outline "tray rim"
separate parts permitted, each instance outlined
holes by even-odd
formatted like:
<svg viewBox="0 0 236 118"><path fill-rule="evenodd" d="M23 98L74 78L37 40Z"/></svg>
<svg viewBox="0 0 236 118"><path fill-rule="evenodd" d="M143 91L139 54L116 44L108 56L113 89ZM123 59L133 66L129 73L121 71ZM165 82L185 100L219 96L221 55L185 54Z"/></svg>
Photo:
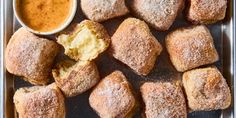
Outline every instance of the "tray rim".
<svg viewBox="0 0 236 118"><path fill-rule="evenodd" d="M232 1L233 3L233 12L232 10L233 14L233 18L232 23L233 21L233 28L232 26L233 30L232 28L233 33L232 36L233 40L232 38L233 42L233 51L232 49L233 53L231 53L235 56L233 56L233 60L232 65L233 63L232 67L233 71L232 70L233 74L234 86L232 87L235 89L236 82L235 79L236 81L236 76L234 74L236 74L236 67L235 69L236 65L235 66L236 62L236 2L234 0ZM235 94L236 96L236 92L234 89L234 98L233 96L234 100L236 99L236 98ZM236 113L236 109L234 108L233 115L235 115ZM235 101L234 102L234 106L236 105Z"/></svg>
<svg viewBox="0 0 236 118"><path fill-rule="evenodd" d="M0 15L0 52L1 50L0 55L0 92L0 118L12 118L10 117L14 116L14 111L13 106L8 104L11 100L12 103L12 99L6 89L11 86L7 86L6 83L7 83L6 78L7 71L6 70L4 60L4 51L6 44L6 39L10 38L9 34L6 31L6 30L11 32L12 35L13 29L13 14L10 14L9 16L8 12L9 12L13 13L12 4L12 0L1 0L0 3L0 10L1 8ZM6 21L12 22L11 24L7 24ZM13 110L13 113L10 113L9 109ZM14 81L12 80L7 80L12 82Z"/></svg>
<svg viewBox="0 0 236 118"><path fill-rule="evenodd" d="M9 37L11 36L7 35L6 30L13 32L13 29L14 25L12 24L7 24L6 21L13 21L13 14L8 15L9 9L11 13L13 13L12 6L13 5L8 5L12 3L12 0L1 0L0 3L0 118L10 117L14 115L14 113L10 114L9 113L9 109L11 109L14 107L11 105L7 105L7 100L9 103L9 96L6 89L7 89L8 86L6 84L7 72L5 67L4 58L4 51L6 44L6 39L11 38ZM236 74L236 38L236 22L236 2L234 2L234 0L229 1L232 3L230 7L232 7L232 12L230 20L230 23L225 25L229 25L230 29L231 53L231 60L230 64L231 64L230 70L231 78L230 80L232 81L231 85L233 102L230 111L230 118L233 118L235 113L236 113L236 109L234 108L236 105L236 104L234 101L236 98L236 93L235 89L236 85L236 80L235 82L236 76L233 74ZM221 114L221 118L225 118L224 111Z"/></svg>

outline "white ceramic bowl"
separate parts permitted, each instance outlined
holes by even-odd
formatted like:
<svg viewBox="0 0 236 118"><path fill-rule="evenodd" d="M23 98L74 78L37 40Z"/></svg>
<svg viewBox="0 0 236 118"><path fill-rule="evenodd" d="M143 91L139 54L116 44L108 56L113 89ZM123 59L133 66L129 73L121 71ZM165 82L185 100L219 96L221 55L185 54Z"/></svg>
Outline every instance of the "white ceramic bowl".
<svg viewBox="0 0 236 118"><path fill-rule="evenodd" d="M77 0L72 0L72 6L69 16L64 22L62 25L55 29L51 31L45 32L37 31L27 26L21 19L19 15L19 11L18 13L16 6L17 8L17 0L13 0L13 7L14 13L17 19L21 25L31 32L39 35L49 35L57 33L65 29L72 21L76 13L77 9Z"/></svg>

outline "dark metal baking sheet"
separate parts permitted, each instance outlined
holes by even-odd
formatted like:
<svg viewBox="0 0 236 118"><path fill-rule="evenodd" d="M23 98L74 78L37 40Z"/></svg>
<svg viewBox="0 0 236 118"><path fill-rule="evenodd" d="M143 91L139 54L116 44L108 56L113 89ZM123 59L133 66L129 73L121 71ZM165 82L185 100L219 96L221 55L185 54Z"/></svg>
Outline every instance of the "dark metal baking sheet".
<svg viewBox="0 0 236 118"><path fill-rule="evenodd" d="M163 52L161 54L158 58L155 67L149 75L145 77L143 76L139 76L133 72L130 68L111 57L105 52L101 55L95 60L102 78L110 73L115 70L121 70L126 76L129 81L133 86L137 95L139 100L141 101L139 90L141 84L147 81L169 81L177 79L181 79L181 73L178 73L171 64L167 53L165 47L164 39L168 32L172 31L180 27L189 26L191 25L184 19L182 14L180 14L177 19L172 26L167 32L159 32L152 28L150 29L155 36L161 43L164 48ZM10 74L6 72L4 65L4 49L11 35L20 27L21 27L17 20L14 17L12 9L12 5L11 0L1 0L1 7L2 17L1 26L1 79L0 83L1 97L1 107L0 111L1 115L0 118L4 118L5 117L10 118L14 116L14 106L12 102L12 97L15 90L21 87L32 86L29 83L22 80L17 77ZM228 4L227 18L225 20L215 24L207 26L210 30L214 39L215 45L221 59L217 62L215 64L223 73L227 81L231 88L232 92L232 98L234 94L234 77L233 73L235 69L233 66L234 62L233 53L234 48L233 31L233 0L230 0ZM67 118L96 118L98 117L88 104L88 98L91 91L90 90L78 96L66 99L66 104ZM233 118L234 104L233 106L233 102L231 106L228 110L221 110L201 112L197 112L189 113L188 116L190 118L217 118L221 117L226 118ZM128 17L133 17L130 15L126 15L126 16L118 18L113 19L102 23L107 29L110 35L114 33L116 29L123 20ZM77 12L72 24L74 23L78 23L86 18L78 5ZM138 109L134 117L139 118L142 109ZM63 59L63 54L59 54L62 56L58 56L57 61ZM50 40L55 40L55 36L49 36ZM78 4L80 3L78 0Z"/></svg>

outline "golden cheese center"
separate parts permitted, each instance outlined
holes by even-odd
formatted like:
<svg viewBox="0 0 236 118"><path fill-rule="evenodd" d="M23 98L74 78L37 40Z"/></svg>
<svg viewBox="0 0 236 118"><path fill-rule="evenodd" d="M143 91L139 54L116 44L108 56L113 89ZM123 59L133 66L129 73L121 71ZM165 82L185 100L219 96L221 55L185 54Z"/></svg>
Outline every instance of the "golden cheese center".
<svg viewBox="0 0 236 118"><path fill-rule="evenodd" d="M65 54L76 60L78 60L89 61L94 59L102 52L106 49L108 45L106 43L103 39L99 39L87 26L83 26L82 28L78 29L78 31L73 35L66 35L64 34L58 37L58 42L64 46L65 50Z"/></svg>

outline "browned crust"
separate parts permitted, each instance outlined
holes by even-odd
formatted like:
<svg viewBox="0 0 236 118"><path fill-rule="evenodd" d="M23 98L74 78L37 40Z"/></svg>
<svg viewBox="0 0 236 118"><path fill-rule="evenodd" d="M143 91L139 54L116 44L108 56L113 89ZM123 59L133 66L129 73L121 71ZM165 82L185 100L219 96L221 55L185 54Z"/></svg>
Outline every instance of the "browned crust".
<svg viewBox="0 0 236 118"><path fill-rule="evenodd" d="M164 82L154 82L156 83L151 82L147 82L143 84L140 89L145 106L145 117L148 118L187 118L187 113L185 100L184 95L182 91L181 87L178 82L173 84L174 83Z"/></svg>
<svg viewBox="0 0 236 118"><path fill-rule="evenodd" d="M211 24L224 19L226 12L227 4L227 0L188 0L189 4L187 11L187 19L193 23L194 24Z"/></svg>
<svg viewBox="0 0 236 118"><path fill-rule="evenodd" d="M44 85L49 81L49 77L48 77L51 71L51 68L55 57L59 51L59 45L56 43L52 41L48 40L44 38L40 38L37 36L31 33L24 28L20 28L19 30L14 33L9 42L6 48L5 54L6 66L7 70L11 73L19 76L23 76L24 78L23 79L30 82L31 83L37 85Z"/></svg>
<svg viewBox="0 0 236 118"><path fill-rule="evenodd" d="M65 118L65 110L64 97L60 91L55 84L52 84L48 86L38 86L21 88L17 90L14 96L14 103L19 116L19 118Z"/></svg>
<svg viewBox="0 0 236 118"><path fill-rule="evenodd" d="M188 103L189 108L194 111L200 111L204 110L205 111L221 109L225 109L229 107L231 103L231 97L230 90L226 82L226 81L217 68L213 67L208 67L206 68L202 68L189 71L185 72L183 75L183 84L187 95Z"/></svg>
<svg viewBox="0 0 236 118"><path fill-rule="evenodd" d="M64 61L63 61L57 64L56 68L52 70L52 73L54 78L57 85L67 97L70 97L78 95L86 91L94 86L99 80L99 73L96 64L93 62L75 62L68 60ZM63 73L60 71L64 71Z"/></svg>
<svg viewBox="0 0 236 118"><path fill-rule="evenodd" d="M151 71L155 64L158 55L160 55L162 48L161 44L158 41L152 34L149 29L149 28L146 23L140 20L133 18L129 18L124 21L121 24L112 37L110 49L110 53L114 56L113 57L124 63L134 70L137 74L142 75L146 75Z"/></svg>
<svg viewBox="0 0 236 118"><path fill-rule="evenodd" d="M81 8L84 14L91 20L95 21L100 22L113 18L117 17L122 16L128 13L129 11L125 4L125 0L81 0Z"/></svg>
<svg viewBox="0 0 236 118"><path fill-rule="evenodd" d="M133 113L130 112L133 112L136 105L136 101L131 89L131 87L126 78L120 71L115 71L103 79L96 87L92 92L89 98L89 102L91 107L97 112L100 117L109 117L113 118L117 117L117 118L121 117L123 118L127 117Z"/></svg>
<svg viewBox="0 0 236 118"><path fill-rule="evenodd" d="M90 61L95 58L101 53L105 51L109 46L110 42L110 37L107 31L103 25L99 23L89 20L83 20L83 21L76 25L73 31L68 33L67 34L71 36L75 36L84 26L88 27L89 31L90 29L92 33L99 39L103 39L103 41L104 41L106 45L103 50L99 53L97 53L97 55L90 60L82 60L85 61ZM77 61L80 61L80 56L75 55L71 54L65 50L65 54L69 56L71 58ZM61 42L57 41L58 43L64 45Z"/></svg>
<svg viewBox="0 0 236 118"><path fill-rule="evenodd" d="M219 57L214 45L213 39L209 31L205 26L201 25L202 26L196 26L178 29L171 33L167 35L166 40L166 46L172 63L178 71L183 72L187 70L191 69L204 65L213 63L217 61Z"/></svg>
<svg viewBox="0 0 236 118"><path fill-rule="evenodd" d="M157 30L164 31L168 30L173 23L177 16L182 10L184 6L184 0L167 0L163 1L159 0L133 0L132 5L132 7L131 7L135 14L136 15L144 20Z"/></svg>

